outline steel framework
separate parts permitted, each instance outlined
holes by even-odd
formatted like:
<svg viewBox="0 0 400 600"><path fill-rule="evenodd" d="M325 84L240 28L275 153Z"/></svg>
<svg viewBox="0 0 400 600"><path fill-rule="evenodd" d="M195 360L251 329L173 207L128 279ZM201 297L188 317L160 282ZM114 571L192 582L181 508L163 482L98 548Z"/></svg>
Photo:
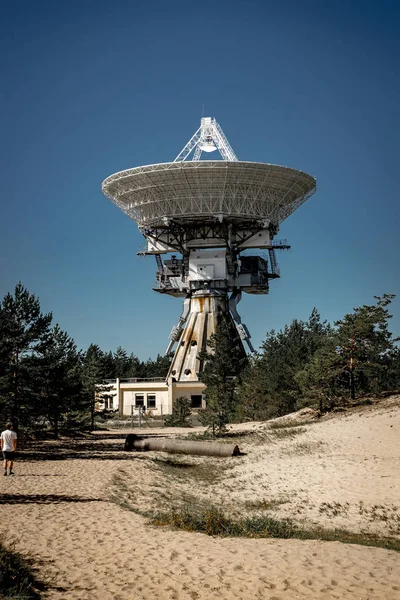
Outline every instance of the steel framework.
<svg viewBox="0 0 400 600"><path fill-rule="evenodd" d="M208 152L212 152L218 149L223 159L229 161L238 161L237 157L229 143L220 126L213 118L206 117L201 119L201 124L199 128L185 146L175 159L174 162L185 161L194 149L193 161L199 161L201 157L202 151Z"/></svg>
<svg viewBox="0 0 400 600"><path fill-rule="evenodd" d="M190 222L219 219L223 218L233 222L248 220L268 221L277 225L285 219L315 192L316 182L313 177L301 171L285 167L261 163L232 161L183 161L137 167L114 174L107 178L102 185L103 193L141 227L168 225L169 221Z"/></svg>

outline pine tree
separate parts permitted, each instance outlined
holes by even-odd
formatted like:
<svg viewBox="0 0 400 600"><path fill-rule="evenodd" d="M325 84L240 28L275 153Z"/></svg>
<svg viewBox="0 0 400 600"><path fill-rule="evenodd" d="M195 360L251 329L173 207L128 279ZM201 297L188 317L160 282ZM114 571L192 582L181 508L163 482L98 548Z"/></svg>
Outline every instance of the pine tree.
<svg viewBox="0 0 400 600"><path fill-rule="evenodd" d="M127 375L127 377L133 378L137 378L142 376L141 373L141 366L142 364L138 357L131 353L129 357L129 367Z"/></svg>
<svg viewBox="0 0 400 600"><path fill-rule="evenodd" d="M80 356L74 340L56 324L49 337L49 341L38 357L36 378L41 381L43 402L40 412L47 417L53 427L56 439L58 436L60 422L67 412L79 409L82 401L82 385L80 373Z"/></svg>
<svg viewBox="0 0 400 600"><path fill-rule="evenodd" d="M400 348L396 346L386 353L382 359L384 366L384 376L381 381L381 391L394 391L398 393L400 389Z"/></svg>
<svg viewBox="0 0 400 600"><path fill-rule="evenodd" d="M351 399L355 398L357 388L359 392L375 392L379 390L385 376L386 366L385 355L394 349L394 340L388 329L388 321L391 317L387 308L395 296L391 294L385 294L380 297L374 297L377 301L375 305L364 305L354 309L353 313L345 315L343 319L335 323L337 330L337 352L342 359L344 383L347 379Z"/></svg>
<svg viewBox="0 0 400 600"><path fill-rule="evenodd" d="M190 401L186 396L181 396L174 399L172 414L167 416L165 420L165 425L169 427L183 427L188 426L188 420L192 414Z"/></svg>
<svg viewBox="0 0 400 600"><path fill-rule="evenodd" d="M323 345L319 348L312 357L295 376L296 382L299 386L303 398L302 405L317 406L320 412L331 410L338 404L342 392L341 383L342 372L343 370L340 357L337 352L336 339L335 333L331 332L326 338Z"/></svg>
<svg viewBox="0 0 400 600"><path fill-rule="evenodd" d="M268 388L268 372L259 354L255 354L250 358L247 366L242 373L240 384L237 389L238 401L236 409L237 417L239 421L251 421L267 419L274 415L275 409L272 409L270 416L271 405L266 401L266 391Z"/></svg>
<svg viewBox="0 0 400 600"><path fill-rule="evenodd" d="M130 359L126 351L120 346L119 346L113 356L114 362L114 369L116 377L121 378L128 377L131 365Z"/></svg>
<svg viewBox="0 0 400 600"><path fill-rule="evenodd" d="M246 419L268 419L284 415L297 409L303 405L302 397L303 393L296 376L310 360L329 334L330 328L326 323L321 321L318 311L314 308L307 322L296 320L277 333L273 330L268 333L259 353L252 360L249 367L243 376L243 380L238 392L239 396L238 417Z"/></svg>
<svg viewBox="0 0 400 600"><path fill-rule="evenodd" d="M112 397L111 390L113 386L103 382L106 375L105 369L104 354L98 345L92 343L88 348L83 358L81 371L82 375L83 395L85 402L90 414L90 429L94 430L96 407L97 402L101 402L106 399Z"/></svg>
<svg viewBox="0 0 400 600"><path fill-rule="evenodd" d="M199 412L199 416L203 423L211 428L214 436L217 429L219 434L223 433L227 424L234 415L237 401L235 389L238 383L237 378L246 366L247 358L240 342L236 331L227 320L221 318L217 325L215 334L211 335L207 343L208 351L202 351L199 356L200 360L204 361L204 367L200 378L206 385L207 408L203 411Z"/></svg>
<svg viewBox="0 0 400 600"><path fill-rule="evenodd" d="M164 355L159 355L158 353L156 360L148 359L146 362L142 363L140 369L141 373L141 377L149 379L156 378L166 378L169 370L172 358L172 354Z"/></svg>
<svg viewBox="0 0 400 600"><path fill-rule="evenodd" d="M103 370L106 378L111 379L115 378L117 376L116 373L116 367L114 357L114 355L112 351L108 351L110 352L103 352L102 356Z"/></svg>
<svg viewBox="0 0 400 600"><path fill-rule="evenodd" d="M35 373L38 355L42 353L49 342L50 328L52 317L51 313L42 314L39 300L19 282L15 289L14 295L6 294L0 306L0 401L3 413L7 414L7 418L24 423L28 422L37 415L41 399L40 390Z"/></svg>
<svg viewBox="0 0 400 600"><path fill-rule="evenodd" d="M315 354L312 361L306 365L303 371L298 373L297 380L306 398L318 400L319 410L328 410L350 398L354 400L357 394L374 393L386 388L400 379L396 374L396 363L398 351L395 345L396 340L388 330L388 321L391 317L387 307L395 296L386 293L381 297L376 297L376 305L362 305L335 323L335 329L331 329L325 343Z"/></svg>

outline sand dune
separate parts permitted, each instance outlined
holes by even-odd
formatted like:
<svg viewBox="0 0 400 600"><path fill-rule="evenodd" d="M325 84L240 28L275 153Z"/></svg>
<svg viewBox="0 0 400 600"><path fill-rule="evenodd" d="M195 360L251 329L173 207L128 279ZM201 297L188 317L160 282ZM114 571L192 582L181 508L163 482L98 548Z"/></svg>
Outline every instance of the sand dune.
<svg viewBox="0 0 400 600"><path fill-rule="evenodd" d="M272 600L319 599L400 600L400 554L390 550L332 542L266 539L220 538L150 526L144 517L125 509L111 500L116 497L138 510L152 510L192 496L220 504L233 513L267 510L276 516L293 518L299 522L399 537L400 490L398 433L400 424L399 398L393 398L371 407L309 423L292 435L271 433L268 424L254 423L233 427L233 431L257 432L239 440L247 455L236 459L222 459L178 457L180 463L199 466L201 477L197 480L185 475L174 477L173 461L162 464L163 455L122 452L121 433L97 434L91 440L43 442L22 452L16 466L16 478L2 478L0 485L1 534L8 539L14 539L19 550L31 554L52 584L48 597L54 599L146 600L151 599L267 599Z"/></svg>

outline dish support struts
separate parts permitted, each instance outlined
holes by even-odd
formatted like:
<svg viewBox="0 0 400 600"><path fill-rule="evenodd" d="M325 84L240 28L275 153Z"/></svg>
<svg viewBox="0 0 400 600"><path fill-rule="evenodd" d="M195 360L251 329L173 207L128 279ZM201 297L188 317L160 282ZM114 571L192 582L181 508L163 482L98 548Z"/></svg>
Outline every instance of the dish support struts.
<svg viewBox="0 0 400 600"><path fill-rule="evenodd" d="M238 334L229 309L229 300L226 292L215 290L195 291L192 296L185 299L183 311L177 327L173 328L170 337L170 343L166 352L171 351L177 340L178 344L170 369L168 376L173 377L175 381L197 381L203 366L199 356L200 352L206 350L208 338L216 331L217 323L224 318L228 323L228 329L231 333L232 342L235 346L238 355L246 356L242 340ZM250 337L245 327L240 325L246 334L245 338L251 348Z"/></svg>

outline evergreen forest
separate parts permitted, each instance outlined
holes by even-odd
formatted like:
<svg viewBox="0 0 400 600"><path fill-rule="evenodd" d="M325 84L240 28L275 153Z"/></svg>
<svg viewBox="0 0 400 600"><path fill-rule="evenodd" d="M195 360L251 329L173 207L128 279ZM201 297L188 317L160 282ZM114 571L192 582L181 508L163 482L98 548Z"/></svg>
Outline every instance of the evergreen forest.
<svg viewBox="0 0 400 600"><path fill-rule="evenodd" d="M222 433L227 422L270 419L309 406L314 407L322 413L372 395L400 390L400 348L389 329L390 317L389 306L395 296L385 294L374 298L373 304L360 306L333 324L322 321L317 308L313 309L307 321L295 320L280 331L269 331L258 353L246 358L238 354L226 321L222 320L208 342L209 348L199 356L204 362L203 381L206 385L207 409L199 415L204 424ZM80 429L93 429L95 425L95 387L106 379L123 378L165 378L172 356L162 356L144 361L120 347L114 352L103 350L94 342L85 350L79 349L69 334L53 321L52 313L42 313L38 298L19 282L12 293L8 293L0 303L0 420L11 420L19 427L29 430L51 428L56 438L61 430ZM107 395L107 384L103 384L102 393Z"/></svg>

